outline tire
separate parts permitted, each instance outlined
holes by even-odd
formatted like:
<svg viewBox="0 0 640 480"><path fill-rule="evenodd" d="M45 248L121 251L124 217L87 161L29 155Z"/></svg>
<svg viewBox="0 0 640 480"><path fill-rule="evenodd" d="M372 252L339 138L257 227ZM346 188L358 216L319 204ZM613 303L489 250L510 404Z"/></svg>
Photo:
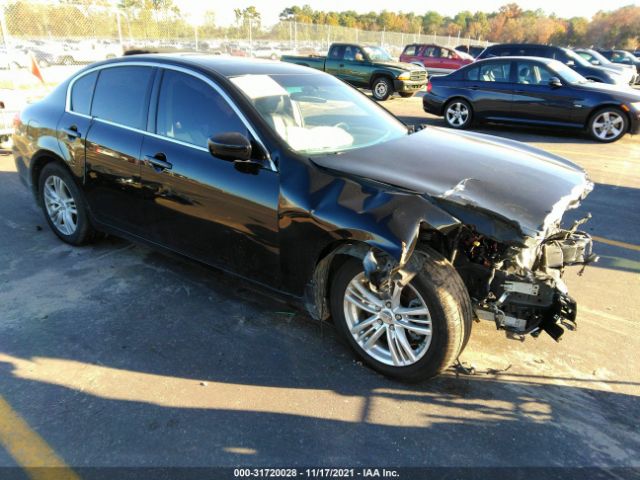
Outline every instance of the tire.
<svg viewBox="0 0 640 480"><path fill-rule="evenodd" d="M386 77L377 77L372 83L371 89L374 99L381 101L386 101L393 92L393 85L391 81Z"/></svg>
<svg viewBox="0 0 640 480"><path fill-rule="evenodd" d="M415 94L415 92L399 92L399 95L403 98L410 98L414 96Z"/></svg>
<svg viewBox="0 0 640 480"><path fill-rule="evenodd" d="M588 125L588 131L591 137L598 142L607 143L615 142L624 136L628 129L629 122L625 113L621 110L615 107L604 107L593 114L590 119Z"/></svg>
<svg viewBox="0 0 640 480"><path fill-rule="evenodd" d="M353 287L354 282L359 282L360 287L365 287L362 262L355 258L347 260L336 273L332 281L330 296L331 313L340 335L363 362L384 375L408 382L415 382L435 376L451 366L465 347L470 335L473 315L470 299L466 288L456 270L439 254L431 249L413 254L424 256L423 268L402 291L399 307L421 308L425 304L429 315L419 320L416 314L413 318L417 321L425 322L430 320L431 335L416 334L395 322L397 309L392 302L392 309L383 303L377 321L375 311L359 310L351 301L354 292L359 296L358 289ZM404 348L402 362L395 361L401 358L393 354L388 340L394 336L398 337L396 352L408 341L416 359L411 359ZM351 333L364 320L376 322L356 333ZM386 330L367 351L366 342L374 338L380 329ZM408 324L419 327L425 323L415 323L413 319ZM410 302L418 302L406 304L411 295L416 297ZM354 312L360 315L354 323ZM408 293L407 299L403 300L404 293ZM408 322L402 317L403 326ZM370 295L378 296L369 290Z"/></svg>
<svg viewBox="0 0 640 480"><path fill-rule="evenodd" d="M473 110L470 104L465 100L457 97L446 104L444 110L444 119L447 126L457 129L466 129L471 125L473 118Z"/></svg>
<svg viewBox="0 0 640 480"><path fill-rule="evenodd" d="M50 227L57 236L65 242L76 246L86 244L95 237L95 231L89 218L88 211L82 192L77 186L70 173L64 166L56 162L51 162L44 166L40 175L38 185L40 203L45 217ZM60 205L63 201L66 206L57 216L56 212L61 210L54 205Z"/></svg>

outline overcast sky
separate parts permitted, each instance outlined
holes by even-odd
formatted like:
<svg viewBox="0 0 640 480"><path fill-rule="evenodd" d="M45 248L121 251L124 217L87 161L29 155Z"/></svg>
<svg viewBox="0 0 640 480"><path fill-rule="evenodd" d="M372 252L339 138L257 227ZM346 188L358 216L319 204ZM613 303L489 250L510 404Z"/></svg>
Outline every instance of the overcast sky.
<svg viewBox="0 0 640 480"><path fill-rule="evenodd" d="M197 18L203 9L210 9L215 11L217 25L227 25L235 22L234 8L244 8L254 4L262 16L264 24L270 25L278 21L278 15L284 8L294 5L310 4L313 9L329 11L335 11L354 10L360 13L384 10L410 12L422 14L429 10L434 10L444 15L452 16L463 10L492 12L510 0L478 0L474 2L467 0L447 0L442 2L432 3L424 1L406 0L306 0L229 0L224 2L217 0L210 2L206 0L174 0L181 8L194 14ZM535 9L540 8L547 13L555 13L561 17L583 16L589 18L599 10L613 10L622 6L631 4L640 6L640 0L523 0L516 2L524 9Z"/></svg>

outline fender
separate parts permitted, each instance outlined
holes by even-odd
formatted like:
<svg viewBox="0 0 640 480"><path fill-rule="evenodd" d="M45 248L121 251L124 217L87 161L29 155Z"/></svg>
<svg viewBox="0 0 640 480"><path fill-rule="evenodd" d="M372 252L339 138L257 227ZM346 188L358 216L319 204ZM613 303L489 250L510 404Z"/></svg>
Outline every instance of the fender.
<svg viewBox="0 0 640 480"><path fill-rule="evenodd" d="M308 284L319 261L330 252L330 246L348 243L358 243L386 254L400 266L405 265L413 252L421 229L436 230L446 235L455 230L460 224L459 220L435 205L428 199L414 192L406 191L381 183L322 169L310 163L287 162L282 168L290 170L282 177L281 193L279 205L279 223L281 246L281 261L284 285L302 294L301 287Z"/></svg>

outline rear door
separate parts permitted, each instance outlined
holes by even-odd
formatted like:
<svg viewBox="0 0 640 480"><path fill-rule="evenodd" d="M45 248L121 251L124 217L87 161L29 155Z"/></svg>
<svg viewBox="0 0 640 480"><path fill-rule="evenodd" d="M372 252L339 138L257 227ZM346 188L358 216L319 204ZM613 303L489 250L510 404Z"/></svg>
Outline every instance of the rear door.
<svg viewBox="0 0 640 480"><path fill-rule="evenodd" d="M492 119L503 119L510 116L512 108L513 93L515 86L510 77L511 61L507 59L503 60L496 59L482 62L475 67L468 68L464 73L465 85L473 104L474 114L477 118Z"/></svg>
<svg viewBox="0 0 640 480"><path fill-rule="evenodd" d="M571 85L565 85L558 87L549 85L549 81L556 75L543 64L538 62L527 60L516 60L514 64L516 83L513 100L513 113L514 121L521 121L531 123L552 123L560 125L570 125L576 106L579 102L575 91Z"/></svg>
<svg viewBox="0 0 640 480"><path fill-rule="evenodd" d="M265 168L245 170L243 164L214 157L208 150L208 140L211 136L225 132L238 132L253 140L255 158L262 159L265 153L252 136L247 126L233 108L231 103L212 82L181 71L163 69L157 104L155 125L150 126L150 134L145 135L142 148L142 180L143 212L149 226L146 233L151 241L207 263L218 266L275 286L279 280L278 207L279 175L264 162Z"/></svg>
<svg viewBox="0 0 640 480"><path fill-rule="evenodd" d="M67 158L68 163L75 175L80 181L84 181L85 171L85 157L86 139L91 123L90 108L98 73L94 71L80 77L71 84L70 93L68 97L65 112L58 122L57 129L57 136L62 150Z"/></svg>
<svg viewBox="0 0 640 480"><path fill-rule="evenodd" d="M140 152L144 131L146 127L149 99L156 69L149 66L137 66L123 64L100 69L91 108L93 121L86 138L86 170L85 187L86 197L93 213L99 221L134 234L141 234L143 221L140 209Z"/></svg>

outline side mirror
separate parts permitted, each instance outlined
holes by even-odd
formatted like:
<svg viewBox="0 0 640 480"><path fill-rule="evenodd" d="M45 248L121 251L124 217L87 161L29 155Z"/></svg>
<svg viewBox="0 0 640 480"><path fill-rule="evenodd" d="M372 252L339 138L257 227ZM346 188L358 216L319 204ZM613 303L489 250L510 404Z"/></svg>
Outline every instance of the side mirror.
<svg viewBox="0 0 640 480"><path fill-rule="evenodd" d="M575 61L573 60L568 60L566 63L567 66L571 67L575 66Z"/></svg>
<svg viewBox="0 0 640 480"><path fill-rule="evenodd" d="M562 84L561 80L557 77L551 77L549 81L549 85L553 87L562 87L563 84Z"/></svg>
<svg viewBox="0 0 640 480"><path fill-rule="evenodd" d="M211 155L226 160L250 160L252 152L252 147L249 139L242 134L237 132L224 132L211 137L208 141L208 148Z"/></svg>
<svg viewBox="0 0 640 480"><path fill-rule="evenodd" d="M600 62L597 60L593 60L590 62L594 65L600 65Z"/></svg>

